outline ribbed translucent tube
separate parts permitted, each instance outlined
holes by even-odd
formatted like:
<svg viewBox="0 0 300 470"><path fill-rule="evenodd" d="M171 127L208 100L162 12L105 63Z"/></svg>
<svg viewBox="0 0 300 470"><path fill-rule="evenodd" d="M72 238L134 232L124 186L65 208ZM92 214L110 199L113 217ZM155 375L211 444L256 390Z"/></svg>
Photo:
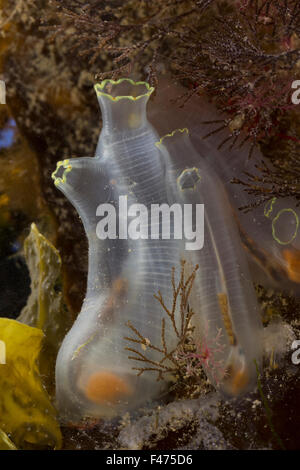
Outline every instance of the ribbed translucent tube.
<svg viewBox="0 0 300 470"><path fill-rule="evenodd" d="M168 183L177 181L177 197L184 204L204 204L205 212L204 246L201 250L185 252L193 264L199 263L199 267L193 288L191 305L196 313L193 318L195 327L195 342L206 346L200 349L202 355L204 348L207 359L203 357L202 362L212 383L228 395L236 395L246 392L254 386L257 380L255 360L259 363L262 355L261 336L262 329L256 297L232 211L225 192L218 178L196 151L190 141L187 129L180 129L161 139L157 145L163 154L165 159L170 161L167 174ZM176 191L173 183L172 191Z"/></svg>
<svg viewBox="0 0 300 470"><path fill-rule="evenodd" d="M157 396L166 385L166 381L157 382L155 373L148 372L139 377L132 367L142 365L129 359L125 347L129 345L124 338L132 333L126 325L128 321L146 338L154 344L159 344L161 340L161 322L164 315L162 307L154 297L159 289L167 305L172 305L172 292L170 280L172 266L179 265L181 245L174 239L129 239L119 233L115 239L107 238L103 240L97 237L98 205L106 203L115 207L119 225L126 225L125 215L120 209L120 196L129 209L135 204L142 204L149 210L151 204L168 203L165 185L165 166L161 155L155 144L159 138L146 117L146 104L153 89L144 83L125 79L117 81L106 80L95 87L102 113L103 125L95 157L72 159L59 163L53 176L57 187L64 193L78 211L84 225L89 245L88 276L86 296L80 314L64 340L58 355L56 367L56 396L61 416L66 420L75 421L85 417L99 417L119 414ZM177 341L170 322L166 322L166 332L167 347L173 348ZM148 348L147 357L156 360L162 359L158 352ZM140 231L150 229L146 220Z"/></svg>

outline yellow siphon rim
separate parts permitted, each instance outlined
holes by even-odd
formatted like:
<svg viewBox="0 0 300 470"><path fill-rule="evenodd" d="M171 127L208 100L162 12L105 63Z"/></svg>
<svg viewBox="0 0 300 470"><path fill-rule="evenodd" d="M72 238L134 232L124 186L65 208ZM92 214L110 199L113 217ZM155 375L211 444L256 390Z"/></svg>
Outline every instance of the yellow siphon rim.
<svg viewBox="0 0 300 470"><path fill-rule="evenodd" d="M193 191L196 189L198 182L202 180L199 170L199 168L195 167L192 167L184 169L178 177L177 180L177 184L182 192L187 190L188 189ZM186 172L194 172L197 174L198 178L198 179L194 184L192 188L187 188L183 189L180 185L180 180Z"/></svg>
<svg viewBox="0 0 300 470"><path fill-rule="evenodd" d="M274 197L272 199L267 201L264 208L264 216L268 218L269 218L273 210L273 207L277 199L278 198Z"/></svg>
<svg viewBox="0 0 300 470"><path fill-rule="evenodd" d="M155 88L150 86L147 82L141 81L135 82L134 80L127 78L122 78L116 81L111 79L106 79L101 82L94 85L94 88L96 92L97 96L103 96L109 98L111 101L116 102L122 99L129 99L133 101L139 100L139 99L147 96L149 97L154 90ZM135 86L142 85L144 85L148 91L147 92L136 97L130 96L131 95L118 96L114 97L109 94L102 91L107 83L109 83L113 85L117 85L125 81L126 81Z"/></svg>
<svg viewBox="0 0 300 470"><path fill-rule="evenodd" d="M272 233L274 240L280 244L281 245L287 245L291 243L296 237L298 232L299 226L299 218L296 212L291 208L285 208L281 210L280 210L272 222ZM296 227L293 235L290 240L286 241L283 241L279 239L276 234L276 224L280 217L282 213L287 212L288 212L293 214L295 218L296 222Z"/></svg>
<svg viewBox="0 0 300 470"><path fill-rule="evenodd" d="M172 132L161 137L159 141L154 144L157 146L162 145L164 140L167 138L173 137L176 133L185 133L189 134L189 132L188 128L180 128L176 129Z"/></svg>
<svg viewBox="0 0 300 470"><path fill-rule="evenodd" d="M57 187L59 183L66 183L66 175L72 170L72 166L69 159L68 159L61 161L57 162L57 165L55 170L52 174L51 176L54 181L54 183ZM65 170L63 173L62 178L61 177L57 177L56 174L58 170L61 166L66 169Z"/></svg>

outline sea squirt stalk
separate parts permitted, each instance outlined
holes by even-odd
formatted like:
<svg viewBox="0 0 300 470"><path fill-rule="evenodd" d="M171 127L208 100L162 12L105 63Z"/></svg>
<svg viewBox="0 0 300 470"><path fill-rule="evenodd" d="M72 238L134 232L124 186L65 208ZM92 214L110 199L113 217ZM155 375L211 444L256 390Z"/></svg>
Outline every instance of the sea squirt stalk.
<svg viewBox="0 0 300 470"><path fill-rule="evenodd" d="M152 343L159 343L161 338L161 324L164 313L162 307L153 297L159 290L167 305L172 305L172 291L170 287L170 274L173 266L180 262L182 244L173 239L154 239L138 236L134 239L126 236L126 215L122 209L124 205L129 209L128 216L140 216L140 225L133 230L142 234L149 233L148 219L144 219L142 206L150 210L150 205L167 203L165 184L165 169L162 157L155 144L159 137L146 119L146 106L153 89L143 82L135 82L129 79L116 80L106 80L95 86L103 118L103 126L94 158L75 158L59 162L53 176L56 186L66 195L80 215L88 238L89 250L87 290L80 314L61 345L56 364L56 397L62 419L75 422L85 417L113 416L140 405L147 400L157 397L166 386L167 379L157 382L155 374L148 372L139 377L132 368L135 364L128 357L125 338L131 333L126 324L129 320L140 333ZM115 236L99 239L99 226L100 216L108 215L103 210L111 211L112 205L119 222L119 231ZM165 325L165 334L168 348L172 349L177 344L171 321ZM161 360L157 351L148 349L148 359ZM151 230L160 231L160 222L151 223Z"/></svg>
<svg viewBox="0 0 300 470"><path fill-rule="evenodd" d="M235 396L243 393L254 387L257 381L255 362L259 363L262 355L261 336L262 327L259 315L259 310L245 255L226 193L217 176L195 149L190 141L187 129L179 129L159 140L157 146L170 162L167 180L177 182L178 199L184 204L204 204L205 209L204 246L201 250L189 252L190 260L200 265L196 276L192 294L191 306L196 313L193 317L195 328L194 339L195 343L207 345L207 359L203 361L206 372L211 382L226 394Z"/></svg>

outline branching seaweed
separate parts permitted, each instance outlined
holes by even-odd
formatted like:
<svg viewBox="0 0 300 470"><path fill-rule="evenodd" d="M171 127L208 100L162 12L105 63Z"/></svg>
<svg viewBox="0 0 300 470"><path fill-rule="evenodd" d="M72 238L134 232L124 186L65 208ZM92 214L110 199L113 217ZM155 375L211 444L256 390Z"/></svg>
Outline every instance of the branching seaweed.
<svg viewBox="0 0 300 470"><path fill-rule="evenodd" d="M250 195L256 196L252 204L239 208L247 212L251 208L259 206L274 198L284 198L289 197L294 198L296 205L300 205L300 144L291 139L286 145L289 150L289 152L284 159L275 160L270 163L263 161L258 165L254 165L259 172L256 176L245 171L245 179L234 178L231 183L243 185L246 192Z"/></svg>
<svg viewBox="0 0 300 470"><path fill-rule="evenodd" d="M134 73L141 75L153 85L157 85L160 72L167 70L173 78L180 79L187 92L178 98L182 105L196 94L206 93L224 115L219 121L215 121L216 127L207 136L216 135L225 130L226 136L220 139L219 147L249 145L249 157L256 145L269 145L270 138L281 143L280 127L284 118L290 123L294 121L295 106L291 101L291 83L299 76L300 50L300 4L298 0L155 0L108 0L90 0L84 4L77 0L54 0L58 19L53 21L53 16L45 17L44 27L52 39L62 36L74 57L83 56L89 61L90 67L99 80L109 76L115 78ZM299 199L299 185L281 183L293 168L288 158L286 165L281 159L269 172L266 185L264 170L258 186L250 177L249 184L250 193L264 201L273 192L268 189L268 182L275 178L276 192L286 197L295 195Z"/></svg>
<svg viewBox="0 0 300 470"><path fill-rule="evenodd" d="M168 350L165 333L166 319L162 317L161 328L161 346L153 345L150 340L145 337L128 321L127 325L136 337L125 337L125 339L135 345L138 344L146 351L148 348L161 354L161 359L158 361L150 359L144 354L132 347L126 347L125 349L130 352L136 354L133 356L129 356L129 359L142 362L146 365L132 368L137 371L139 376L148 371L152 371L157 372L157 381L162 380L164 375L177 374L179 369L179 363L176 355L178 351L185 343L192 328L190 322L195 312L189 306L188 302L198 268L197 264L191 273L186 279L185 266L186 262L182 259L181 264L180 278L177 286L175 282L175 267L172 268L171 281L173 293L173 301L171 309L166 305L160 292L153 296L158 300L171 324L177 338L177 343L174 349ZM178 308L181 320L177 323L175 315Z"/></svg>
<svg viewBox="0 0 300 470"><path fill-rule="evenodd" d="M129 355L129 359L143 363L141 367L133 367L139 376L146 372L157 372L157 381L161 380L166 377L174 377L176 381L175 391L180 395L195 396L210 388L204 370L209 371L217 385L219 379L224 376L224 361L215 361L215 352L221 353L223 349L220 339L222 335L222 331L217 331L214 339L207 341L205 332L201 341L195 341L193 334L194 329L190 321L195 313L189 306L189 300L198 267L197 264L190 275L186 277L185 268L185 261L182 259L180 277L178 284L175 283L175 268L172 269L171 281L173 293L173 300L171 309L166 305L160 292L154 296L160 303L167 318L162 318L161 327L161 345L154 345L128 321L127 325L135 337L125 337L125 339L134 345L140 345L144 352L143 353L131 346L124 348L135 355ZM166 320L171 322L172 328L177 338L176 346L172 349L168 349L166 338ZM150 359L146 353L147 349L157 352L161 358L160 360ZM179 311L179 322L175 315Z"/></svg>

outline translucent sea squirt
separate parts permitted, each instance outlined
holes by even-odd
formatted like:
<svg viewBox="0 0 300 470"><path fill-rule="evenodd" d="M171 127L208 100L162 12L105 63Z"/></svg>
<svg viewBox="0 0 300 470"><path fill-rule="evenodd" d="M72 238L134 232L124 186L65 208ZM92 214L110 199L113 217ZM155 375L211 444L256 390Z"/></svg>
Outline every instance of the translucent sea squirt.
<svg viewBox="0 0 300 470"><path fill-rule="evenodd" d="M204 204L205 210L204 247L197 251L190 251L190 261L199 265L193 289L191 305L194 311L195 343L207 345L207 360L203 361L206 372L211 382L228 395L234 396L244 393L254 387L257 381L255 362L259 363L262 355L261 336L262 327L255 293L250 276L246 259L228 199L224 189L217 176L197 152L190 141L187 129L179 129L161 139L156 145L169 161L167 176L168 182L177 181L178 200L185 204ZM176 191L173 183L172 192Z"/></svg>
<svg viewBox="0 0 300 470"><path fill-rule="evenodd" d="M181 245L172 239L148 239L143 236L149 229L148 220L143 217L141 204L149 210L151 204L167 203L167 195L165 187L165 169L162 157L155 144L159 137L146 119L146 104L153 89L148 84L127 79L116 80L106 80L95 87L102 113L103 123L95 158L75 158L58 163L53 176L56 185L67 197L78 211L85 229L89 247L87 291L80 314L63 342L57 358L56 369L56 397L62 419L75 422L85 417L101 417L117 415L157 396L166 386L168 380L157 382L155 374L148 372L139 377L133 367L137 364L128 358L125 337L131 334L126 324L128 320L146 338L154 344L160 343L163 312L161 305L152 297L159 291L168 305L172 305L172 292L170 288L170 275L172 268L181 258ZM140 216L140 225L134 229L141 234L134 239L127 237L126 215L122 209L121 203ZM104 230L105 208L109 213L112 205L120 224L114 236L98 237ZM170 321L165 327L167 346L172 349L176 344L176 338ZM158 352L148 348L147 357L154 360L161 359ZM160 226L159 219L156 223L159 232ZM151 230L156 228L152 220Z"/></svg>

